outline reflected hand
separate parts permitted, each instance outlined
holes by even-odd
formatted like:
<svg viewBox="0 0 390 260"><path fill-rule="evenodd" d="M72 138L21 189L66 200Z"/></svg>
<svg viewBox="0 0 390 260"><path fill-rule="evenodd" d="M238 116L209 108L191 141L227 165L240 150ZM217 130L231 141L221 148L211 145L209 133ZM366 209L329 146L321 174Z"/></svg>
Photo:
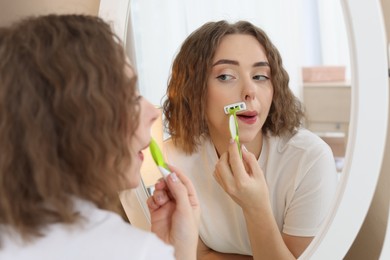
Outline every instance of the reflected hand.
<svg viewBox="0 0 390 260"><path fill-rule="evenodd" d="M236 144L233 139L229 145L228 151L221 156L216 166L214 173L214 177L219 184L230 196L233 200L245 210L261 210L269 206L269 198L268 189L263 172L258 163L254 155L242 147L242 161Z"/></svg>

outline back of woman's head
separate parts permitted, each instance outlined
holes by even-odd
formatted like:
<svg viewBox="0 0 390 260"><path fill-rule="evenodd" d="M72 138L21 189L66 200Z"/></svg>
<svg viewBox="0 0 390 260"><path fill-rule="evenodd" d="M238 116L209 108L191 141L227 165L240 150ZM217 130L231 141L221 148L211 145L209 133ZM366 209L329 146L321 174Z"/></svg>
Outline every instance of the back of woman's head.
<svg viewBox="0 0 390 260"><path fill-rule="evenodd" d="M71 223L77 218L72 209L72 198L76 196L96 203L99 207L115 210L112 206L120 186L124 172L130 162L129 146L129 137L134 131L138 115L133 100L135 91L134 80L125 75L124 70L126 63L124 52L120 42L107 24L97 17L78 15L49 15L28 18L0 31L0 210L0 223L12 226L25 237L39 234L40 227L52 222L66 222Z"/></svg>

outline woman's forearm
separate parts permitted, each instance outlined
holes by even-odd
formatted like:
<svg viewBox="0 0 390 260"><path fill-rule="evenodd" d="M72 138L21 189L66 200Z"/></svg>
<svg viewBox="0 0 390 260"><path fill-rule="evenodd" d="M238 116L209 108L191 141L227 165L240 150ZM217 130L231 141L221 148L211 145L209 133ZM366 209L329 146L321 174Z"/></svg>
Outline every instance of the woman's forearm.
<svg viewBox="0 0 390 260"><path fill-rule="evenodd" d="M199 238L197 255L197 259L200 260L253 260L252 256L236 254L232 254L222 253L215 251L206 246L200 238Z"/></svg>
<svg viewBox="0 0 390 260"><path fill-rule="evenodd" d="M253 259L296 259L285 244L282 237L274 218L271 209L271 207L260 214L258 211L244 210L244 214L246 222L248 232L253 254Z"/></svg>

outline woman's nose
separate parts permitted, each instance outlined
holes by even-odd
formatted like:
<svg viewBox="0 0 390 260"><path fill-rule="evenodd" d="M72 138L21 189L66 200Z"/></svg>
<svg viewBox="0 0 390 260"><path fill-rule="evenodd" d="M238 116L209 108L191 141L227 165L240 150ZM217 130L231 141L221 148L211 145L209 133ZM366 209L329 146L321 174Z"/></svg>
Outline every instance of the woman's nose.
<svg viewBox="0 0 390 260"><path fill-rule="evenodd" d="M161 109L157 108L157 107L152 105L152 109L153 109L151 113L152 113L153 117L152 115L152 119L153 123L155 121L160 117Z"/></svg>
<svg viewBox="0 0 390 260"><path fill-rule="evenodd" d="M248 101L252 100L255 98L255 94L256 88L254 87L256 87L254 83L251 79L248 79L243 81L242 94L242 96L243 100Z"/></svg>
<svg viewBox="0 0 390 260"><path fill-rule="evenodd" d="M157 107L147 100L146 99L147 105L148 117L149 117L151 122L152 122L156 121L159 117L161 112L161 109L157 108Z"/></svg>

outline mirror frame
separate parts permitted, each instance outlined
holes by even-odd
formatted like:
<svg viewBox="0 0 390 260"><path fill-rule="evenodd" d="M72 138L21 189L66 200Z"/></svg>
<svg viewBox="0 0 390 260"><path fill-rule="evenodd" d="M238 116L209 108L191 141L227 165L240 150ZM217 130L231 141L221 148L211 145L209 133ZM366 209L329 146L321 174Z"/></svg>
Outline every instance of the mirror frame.
<svg viewBox="0 0 390 260"><path fill-rule="evenodd" d="M341 259L346 255L362 225L374 195L381 168L386 141L388 113L389 109L388 98L388 68L386 38L383 15L381 9L381 4L379 0L341 0L348 34L351 62L351 73L352 99L351 118L349 130L349 138L346 155L346 163L338 189L334 206L323 225L322 229L301 257L303 259Z"/></svg>
<svg viewBox="0 0 390 260"><path fill-rule="evenodd" d="M341 259L346 255L356 236L363 222L374 194L377 182L379 177L386 140L388 112L388 66L387 61L386 38L380 0L340 0L342 5L348 33L351 62L352 103L349 133L349 139L347 147L345 164L332 211L328 215L322 226L319 234L299 259ZM130 0L100 0L99 16L109 22L113 23L114 30L124 43L126 49L129 53L130 58L134 57L134 46L132 41L130 9Z"/></svg>

